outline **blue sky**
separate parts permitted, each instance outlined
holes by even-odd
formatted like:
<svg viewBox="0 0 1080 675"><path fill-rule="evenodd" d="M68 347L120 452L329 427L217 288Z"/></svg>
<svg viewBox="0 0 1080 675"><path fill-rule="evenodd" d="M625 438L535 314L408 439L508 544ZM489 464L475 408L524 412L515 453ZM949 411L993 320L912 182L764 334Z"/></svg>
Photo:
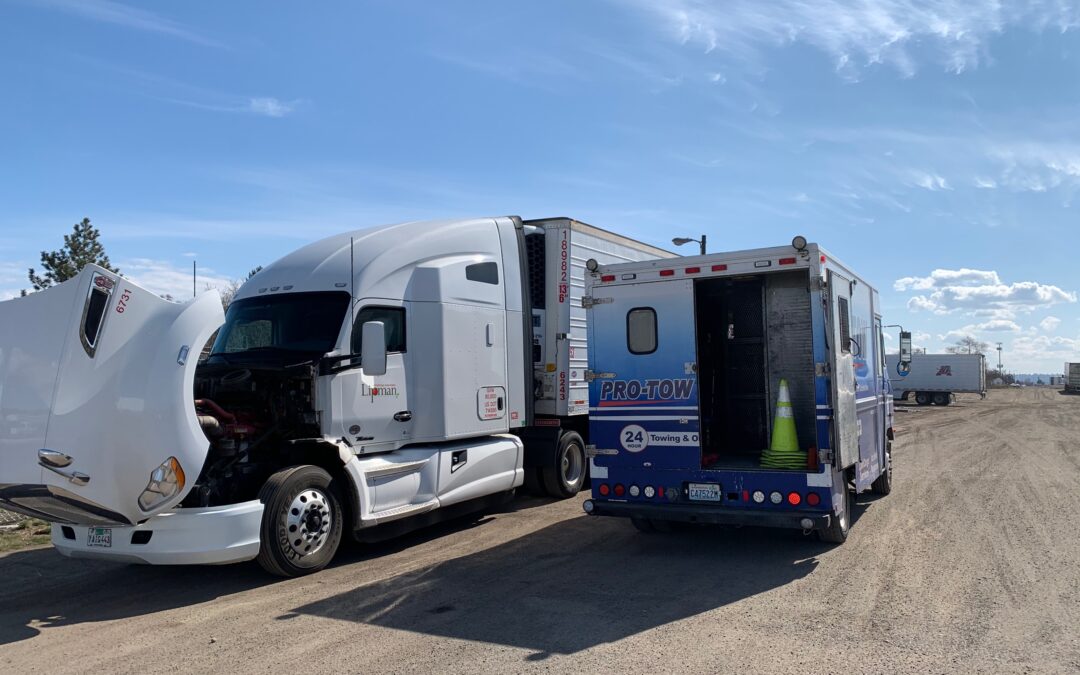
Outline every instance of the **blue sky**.
<svg viewBox="0 0 1080 675"><path fill-rule="evenodd" d="M320 236L362 226L417 218L509 214L533 217L567 215L668 247L671 236L708 234L711 251L781 244L797 233L821 243L881 288L887 322L904 324L933 352L965 333L1004 344L1006 366L1015 371L1059 371L1064 360L1080 360L1080 276L1073 247L1080 239L1080 8L1069 2L839 1L567 0L450 3L401 0L358 3L172 2L122 3L103 0L5 0L0 3L0 148L0 299L27 287L25 270L85 215L101 229L108 252L123 272L160 292L185 293L193 256L209 282L222 283Z"/></svg>

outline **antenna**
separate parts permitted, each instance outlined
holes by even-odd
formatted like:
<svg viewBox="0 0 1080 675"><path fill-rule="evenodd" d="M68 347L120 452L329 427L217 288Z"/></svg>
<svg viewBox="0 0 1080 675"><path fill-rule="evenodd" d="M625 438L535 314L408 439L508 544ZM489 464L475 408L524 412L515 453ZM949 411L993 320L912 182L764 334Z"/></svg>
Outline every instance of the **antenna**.
<svg viewBox="0 0 1080 675"><path fill-rule="evenodd" d="M354 237L350 237L350 322L351 330L355 330L355 283L354 260ZM350 352L352 347L350 343Z"/></svg>
<svg viewBox="0 0 1080 675"><path fill-rule="evenodd" d="M197 271L196 264L197 266L197 261L193 259L193 297L197 296Z"/></svg>

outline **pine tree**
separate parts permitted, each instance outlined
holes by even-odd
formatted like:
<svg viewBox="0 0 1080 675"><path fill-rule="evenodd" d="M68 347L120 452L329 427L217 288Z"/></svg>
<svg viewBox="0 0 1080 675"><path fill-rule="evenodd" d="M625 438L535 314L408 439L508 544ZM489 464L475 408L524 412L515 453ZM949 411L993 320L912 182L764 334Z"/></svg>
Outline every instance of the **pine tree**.
<svg viewBox="0 0 1080 675"><path fill-rule="evenodd" d="M79 223L75 224L72 233L64 236L64 245L61 249L51 252L41 251L42 275L38 275L34 268L29 268L28 277L35 291L43 290L74 277L88 264L96 264L118 274L119 269L113 268L99 239L100 233L91 223L90 218L85 218Z"/></svg>

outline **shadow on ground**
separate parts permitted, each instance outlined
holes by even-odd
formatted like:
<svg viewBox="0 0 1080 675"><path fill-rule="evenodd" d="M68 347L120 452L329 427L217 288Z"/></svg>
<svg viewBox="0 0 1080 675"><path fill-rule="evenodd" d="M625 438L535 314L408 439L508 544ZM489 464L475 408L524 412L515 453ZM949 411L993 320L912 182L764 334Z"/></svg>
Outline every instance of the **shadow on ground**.
<svg viewBox="0 0 1080 675"><path fill-rule="evenodd" d="M784 585L808 575L819 564L815 557L830 547L791 531L705 527L667 534L639 534L623 519L594 519L584 516L558 523L502 545L363 586L299 607L281 619L307 614L451 638L486 642L531 650L531 660L541 660L552 654L570 654L705 612ZM868 507L860 502L855 517Z"/></svg>

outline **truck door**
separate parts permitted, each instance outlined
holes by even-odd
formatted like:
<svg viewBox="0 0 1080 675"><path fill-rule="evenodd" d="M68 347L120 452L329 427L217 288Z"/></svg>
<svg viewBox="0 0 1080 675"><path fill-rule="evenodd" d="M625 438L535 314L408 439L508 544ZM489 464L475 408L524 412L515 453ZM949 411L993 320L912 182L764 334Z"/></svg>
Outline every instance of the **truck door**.
<svg viewBox="0 0 1080 675"><path fill-rule="evenodd" d="M597 466L648 466L656 468L700 468L700 454L697 378L696 373L694 299L692 281L679 281L593 288L588 326L590 341L590 439L598 454L594 461Z"/></svg>
<svg viewBox="0 0 1080 675"><path fill-rule="evenodd" d="M833 416L833 447L840 469L850 466L859 460L859 435L856 405L856 379L851 327L851 281L830 269L827 282L830 314L828 328L832 364L831 385Z"/></svg>
<svg viewBox="0 0 1080 675"><path fill-rule="evenodd" d="M344 437L356 447L370 451L390 445L399 445L408 439L412 427L411 420L412 415L406 394L406 359L408 354L407 303L375 299L359 300L352 332L351 354L361 354L362 326L369 321L381 321L384 325L387 350L386 374L379 376L368 376L363 372L362 364L335 374L332 386L333 396L340 402L341 410L335 436Z"/></svg>

